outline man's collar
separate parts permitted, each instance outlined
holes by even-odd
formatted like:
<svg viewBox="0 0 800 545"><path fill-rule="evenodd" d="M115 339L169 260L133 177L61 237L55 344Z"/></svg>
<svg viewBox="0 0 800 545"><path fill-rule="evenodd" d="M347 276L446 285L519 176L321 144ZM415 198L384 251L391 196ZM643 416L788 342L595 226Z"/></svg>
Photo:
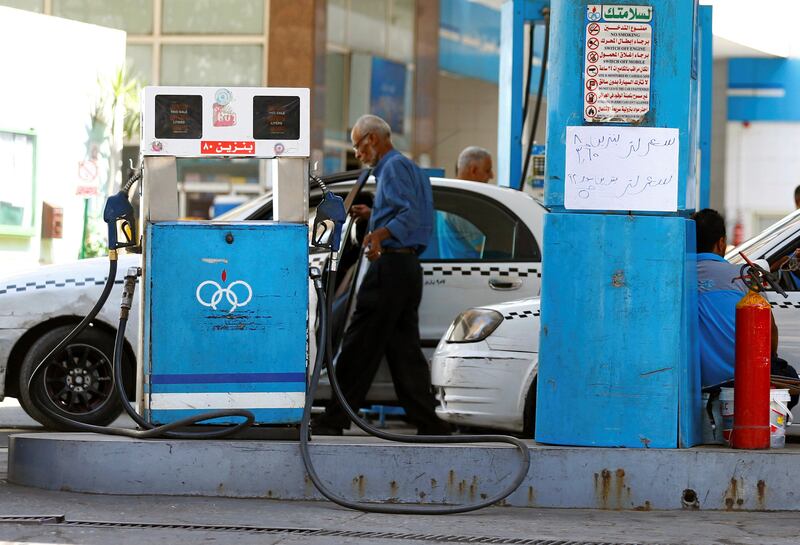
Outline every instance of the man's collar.
<svg viewBox="0 0 800 545"><path fill-rule="evenodd" d="M382 169L385 164L388 160L391 157L395 154L400 153L396 149L392 148L381 158L375 167L375 175L377 176Z"/></svg>
<svg viewBox="0 0 800 545"><path fill-rule="evenodd" d="M722 257L717 254L709 252L697 253L697 261L709 261L728 262Z"/></svg>

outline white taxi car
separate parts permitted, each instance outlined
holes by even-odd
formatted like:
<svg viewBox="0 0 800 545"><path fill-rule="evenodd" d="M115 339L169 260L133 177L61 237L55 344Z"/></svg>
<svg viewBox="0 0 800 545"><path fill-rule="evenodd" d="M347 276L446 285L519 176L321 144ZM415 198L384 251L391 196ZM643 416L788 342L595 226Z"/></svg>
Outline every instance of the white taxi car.
<svg viewBox="0 0 800 545"><path fill-rule="evenodd" d="M114 335L118 319L122 279L128 267L140 265L140 255L122 255L119 261L117 285L94 323L46 367L38 388L40 395L30 395L25 386L32 371L53 346L59 342L90 309L99 296L107 274L108 260L101 258L47 267L0 279L0 396L18 397L25 411L47 427L59 427L49 414L66 414L71 418L102 425L111 422L121 410L112 389L111 362ZM541 258L540 245L544 208L528 194L487 184L436 178L431 179L438 226L429 248L421 258L424 277L424 293L419 313L422 344L431 353L455 315L472 306L538 295L541 281ZM220 216L213 221L267 220L272 218L272 196L268 193ZM135 301L126 335L124 359L125 381L132 396L135 379L138 309ZM396 397L386 368L378 373L368 399L375 403L390 401ZM359 172L349 172L322 179L335 192L343 196L350 191ZM445 233L448 223L469 234L470 241L454 242L452 230ZM343 253L360 246L355 236L345 242ZM324 261L324 254L311 254L312 265ZM367 194L374 192L374 181L363 188ZM312 205L321 198L318 191L310 196Z"/></svg>
<svg viewBox="0 0 800 545"><path fill-rule="evenodd" d="M436 410L439 417L446 421L463 426L511 431L530 437L533 433L538 363L540 315L538 297L494 305L484 305L464 311L455 319L437 347L432 360L431 377L439 404ZM800 370L800 262L792 257L778 268L779 283L787 293L787 298L773 291L764 293L770 302L779 331L779 355ZM750 260L764 259L774 268L800 248L800 211L796 211L728 253L725 258L735 264L745 264L739 252L744 252ZM800 422L800 405L795 414L795 420Z"/></svg>

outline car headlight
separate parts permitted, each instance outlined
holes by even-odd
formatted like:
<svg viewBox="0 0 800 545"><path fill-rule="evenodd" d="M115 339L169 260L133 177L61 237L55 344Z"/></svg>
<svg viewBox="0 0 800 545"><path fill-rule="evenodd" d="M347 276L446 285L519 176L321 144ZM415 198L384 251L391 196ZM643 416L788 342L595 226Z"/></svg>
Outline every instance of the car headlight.
<svg viewBox="0 0 800 545"><path fill-rule="evenodd" d="M496 311L487 309L476 308L463 311L454 321L447 332L446 339L448 343L465 343L482 341L488 337L503 321L503 315Z"/></svg>

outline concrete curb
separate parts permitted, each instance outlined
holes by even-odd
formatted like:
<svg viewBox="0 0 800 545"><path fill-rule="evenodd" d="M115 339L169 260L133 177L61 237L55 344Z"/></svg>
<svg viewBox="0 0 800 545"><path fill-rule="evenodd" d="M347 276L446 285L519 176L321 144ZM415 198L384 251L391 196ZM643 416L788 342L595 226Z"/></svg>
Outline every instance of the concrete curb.
<svg viewBox="0 0 800 545"><path fill-rule="evenodd" d="M519 507L588 508L632 510L672 509L737 510L800 510L800 496L797 492L796 477L800 472L800 452L792 448L781 451L743 451L708 447L680 450L553 447L530 443L531 466L524 484L503 503ZM214 441L136 440L95 435L46 433L10 436L8 481L43 489L108 494L270 498L284 500L322 500L305 473L297 443L280 441ZM319 474L340 494L359 501L429 504L460 504L478 500L509 482L519 458L511 447L456 445L411 446L355 437L315 440L310 447Z"/></svg>

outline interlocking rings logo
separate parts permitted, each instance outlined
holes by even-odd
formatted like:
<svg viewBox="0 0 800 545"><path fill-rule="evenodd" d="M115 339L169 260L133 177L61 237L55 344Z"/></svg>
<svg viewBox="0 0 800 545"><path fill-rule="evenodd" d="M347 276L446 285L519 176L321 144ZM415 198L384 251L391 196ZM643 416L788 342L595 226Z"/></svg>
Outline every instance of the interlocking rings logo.
<svg viewBox="0 0 800 545"><path fill-rule="evenodd" d="M246 306L251 301L253 293L249 284L244 281L238 280L231 283L225 288L215 281L208 280L199 284L196 290L196 299L202 305L217 310L217 305L221 303L223 295L231 307L228 313L233 313L237 308ZM215 290L208 301L203 296L204 291L206 296L212 291L209 289L204 289L207 285ZM235 286L243 287L237 290ZM240 297L244 297L243 301Z"/></svg>

